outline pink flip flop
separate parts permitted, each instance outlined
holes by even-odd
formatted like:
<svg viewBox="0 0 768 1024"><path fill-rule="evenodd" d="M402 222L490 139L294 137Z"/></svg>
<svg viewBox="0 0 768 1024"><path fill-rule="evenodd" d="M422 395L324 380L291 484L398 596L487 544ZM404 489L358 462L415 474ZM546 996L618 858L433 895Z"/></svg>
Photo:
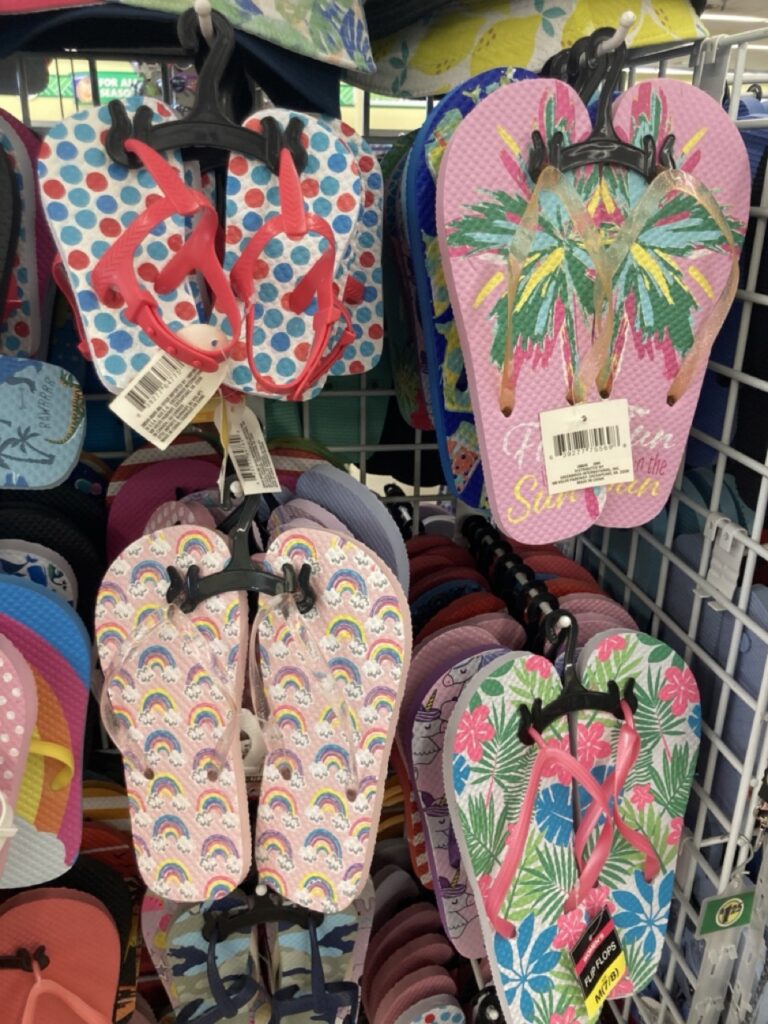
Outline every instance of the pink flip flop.
<svg viewBox="0 0 768 1024"><path fill-rule="evenodd" d="M27 756L37 719L37 692L34 678L27 662L6 636L0 636L0 877L8 852L8 847L17 831L14 822L14 810L26 767Z"/></svg>

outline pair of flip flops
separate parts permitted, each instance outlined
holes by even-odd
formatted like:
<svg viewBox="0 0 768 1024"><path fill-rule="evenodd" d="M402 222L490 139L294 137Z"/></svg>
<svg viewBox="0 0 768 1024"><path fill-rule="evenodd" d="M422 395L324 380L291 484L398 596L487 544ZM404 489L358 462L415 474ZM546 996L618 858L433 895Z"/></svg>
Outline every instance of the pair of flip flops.
<svg viewBox="0 0 768 1024"><path fill-rule="evenodd" d="M564 689L556 668L547 658L524 651L501 656L479 671L464 687L446 728L443 758L444 775L454 781L447 794L450 816L462 862L466 865L500 1005L508 1024L532 1023L543 1005L548 1018L595 1021L600 1011L579 986L573 951L596 919L616 938L624 960L607 998L619 998L644 989L657 969L670 910L675 867L698 748L700 724L698 688L690 670L667 645L645 634L615 630L597 635L586 644L578 660L578 673L586 690L605 695L613 684L637 702L633 712L625 698L622 721L603 711L589 710L571 714L576 740L569 740L569 720L564 714L537 731L520 708L552 705ZM574 813L574 789L578 791L581 816L578 827Z"/></svg>
<svg viewBox="0 0 768 1024"><path fill-rule="evenodd" d="M290 1019L309 1020L318 1013L331 1022L348 1012L355 1018L358 1001L357 987L367 949L373 907L372 894L367 890L346 910L323 917L288 905L262 891L250 897L238 889L219 900L192 906L180 906L147 893L142 908L142 933L178 1020L215 1021L223 1017L244 1022Z"/></svg>
<svg viewBox="0 0 768 1024"><path fill-rule="evenodd" d="M167 599L171 568L184 580L192 567L205 579L225 569L231 558L226 536L215 530L215 505L171 501L188 509L197 504L210 518L190 522L170 508L160 487L142 493L141 481L157 470L161 481L174 459L143 467L124 481L111 503L109 541L116 513L138 533L145 515L151 532L130 541L107 570L96 606L97 643L104 680L102 715L124 758L134 846L144 883L160 897L187 900L220 898L240 884L254 859L262 882L278 894L308 908L330 913L343 910L359 895L366 880L383 802L387 762L410 653L410 621L401 583L408 585L408 565L404 542L384 505L358 481L321 460L295 478L295 492L284 491L279 505L258 519L259 569L277 576L309 570L315 604L306 615L280 597L263 594L248 644L244 591L230 590L208 597L187 614ZM253 681L266 749L252 855L243 762L237 740L246 669ZM216 472L207 461L180 459L175 464L189 463Z"/></svg>
<svg viewBox="0 0 768 1024"><path fill-rule="evenodd" d="M591 118L577 94L562 82L528 79L497 87L461 118L466 101L455 95L440 104L430 120L435 133L420 144L440 156L436 191L437 228L447 294L461 346L491 511L506 533L524 543L540 543L574 535L596 522L609 526L634 526L654 518L667 499L685 446L710 347L731 303L738 278L738 256L748 213L748 164L740 135L721 108L705 94L678 81L645 82L620 95L613 107L613 122L618 137L639 146L650 136L657 147L671 137L675 171L662 169L650 185L637 172L592 164L562 173L549 166L536 181L531 177L532 129L547 142L559 130L567 147L590 136ZM546 410L563 409L565 447L582 445L572 403L601 402L628 400L635 482L548 495L538 415ZM446 295L432 288L432 307L439 330ZM448 434L444 427L443 454L451 486L464 477L448 464ZM446 349L437 386L443 386L452 364ZM443 154L438 133L451 134ZM616 233L607 251L602 238Z"/></svg>
<svg viewBox="0 0 768 1024"><path fill-rule="evenodd" d="M74 862L79 854L82 825L82 766L84 733L91 672L91 642L78 614L64 601L35 582L0 575L0 654L3 662L0 701L0 790L3 824L0 840L0 888L18 888L59 878Z"/></svg>
<svg viewBox="0 0 768 1024"><path fill-rule="evenodd" d="M341 122L280 109L250 116L244 127L257 135L278 132L283 149L274 163L233 154L229 162L226 189L225 249L221 265L213 250L218 224L208 187L192 165L185 167L178 150L159 155L131 141L144 166L136 168L116 164L103 145L110 123L109 111L104 107L80 111L52 128L40 152L39 172L45 211L63 264L79 324L98 375L108 391L121 392L160 347L209 372L227 363L223 383L236 390L282 399L313 397L330 373L362 373L376 365L381 354L382 326L380 263L382 182L376 160L366 143ZM176 116L163 104L145 97L143 103L154 126L174 121ZM192 229L189 217L198 211L203 217ZM215 298L209 306L206 284Z"/></svg>

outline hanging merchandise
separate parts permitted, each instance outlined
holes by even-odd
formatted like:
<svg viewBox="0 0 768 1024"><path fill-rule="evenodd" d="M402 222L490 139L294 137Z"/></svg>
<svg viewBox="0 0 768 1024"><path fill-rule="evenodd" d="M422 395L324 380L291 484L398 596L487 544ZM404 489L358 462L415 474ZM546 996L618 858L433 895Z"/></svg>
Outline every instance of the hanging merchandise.
<svg viewBox="0 0 768 1024"><path fill-rule="evenodd" d="M406 194L408 241L413 257L417 298L423 333L423 345L429 370L430 406L439 441L444 475L449 490L473 508L486 504L477 436L456 323L450 305L438 245L435 211L436 182L443 155L455 129L465 115L489 94L502 85L530 76L516 69L495 69L467 81L446 96L427 119L417 135L408 160L405 188Z"/></svg>
<svg viewBox="0 0 768 1024"><path fill-rule="evenodd" d="M594 523L628 526L646 522L660 510L669 495L687 435L710 348L736 291L738 251L747 215L746 164L739 134L717 105L682 82L644 83L624 94L610 110L611 88L623 60L621 50L611 57L594 128L580 98L565 83L537 81L502 88L482 102L457 128L443 158L438 185L438 227L449 289L465 357L492 512L502 528L523 542L553 541L582 531ZM496 155L478 168L475 153L489 150ZM607 252L601 237L620 230Z"/></svg>

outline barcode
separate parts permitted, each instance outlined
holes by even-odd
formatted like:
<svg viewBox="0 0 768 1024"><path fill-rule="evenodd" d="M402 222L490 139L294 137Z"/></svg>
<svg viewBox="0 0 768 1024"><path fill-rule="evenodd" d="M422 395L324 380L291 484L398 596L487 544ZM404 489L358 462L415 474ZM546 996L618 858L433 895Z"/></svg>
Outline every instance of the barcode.
<svg viewBox="0 0 768 1024"><path fill-rule="evenodd" d="M251 463L249 451L245 439L241 437L237 432L229 437L229 451L238 473L243 483L256 482L258 478L254 468Z"/></svg>
<svg viewBox="0 0 768 1024"><path fill-rule="evenodd" d="M603 448L620 447L620 431L618 426L606 426L553 435L554 452L556 456L572 455Z"/></svg>
<svg viewBox="0 0 768 1024"><path fill-rule="evenodd" d="M181 363L169 357L163 356L153 367L135 379L122 396L133 405L138 411L143 413L154 400L159 393L169 389L185 371L186 367Z"/></svg>

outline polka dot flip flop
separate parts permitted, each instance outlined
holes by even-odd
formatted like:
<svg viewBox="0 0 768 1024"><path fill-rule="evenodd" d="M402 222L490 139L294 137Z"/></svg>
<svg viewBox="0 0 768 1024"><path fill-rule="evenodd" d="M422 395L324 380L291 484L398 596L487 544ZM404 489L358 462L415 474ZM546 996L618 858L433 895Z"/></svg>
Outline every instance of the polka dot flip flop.
<svg viewBox="0 0 768 1024"><path fill-rule="evenodd" d="M113 162L105 150L103 141L111 120L106 106L81 110L53 126L41 148L38 169L44 209L77 304L80 321L98 374L107 389L119 393L156 353L158 344L187 363L199 358L201 369L214 370L229 347L220 334L235 335L239 332L239 310L210 243L198 233L202 228L206 238L218 227L211 203L203 194L185 185L179 176L184 170L178 151L159 156L134 140L127 144L141 148L141 161L151 160L153 170L127 168ZM192 282L184 278L196 268L203 269L220 305L216 333L206 330L202 339ZM174 116L164 104L142 97L142 102L152 110L153 123ZM203 215L187 238L187 218L200 210Z"/></svg>
<svg viewBox="0 0 768 1024"><path fill-rule="evenodd" d="M340 302L348 276L348 250L358 223L363 189L359 167L352 150L329 120L279 109L249 117L244 127L261 133L263 118L270 116L285 130L295 117L304 125L301 140L308 154L307 164L299 176L286 148L282 151L279 178L265 164L236 155L229 162L225 265L239 298L245 303L246 326L244 343L235 345L224 383L240 391L289 400L313 397L319 390L326 373L352 340L351 318Z"/></svg>

